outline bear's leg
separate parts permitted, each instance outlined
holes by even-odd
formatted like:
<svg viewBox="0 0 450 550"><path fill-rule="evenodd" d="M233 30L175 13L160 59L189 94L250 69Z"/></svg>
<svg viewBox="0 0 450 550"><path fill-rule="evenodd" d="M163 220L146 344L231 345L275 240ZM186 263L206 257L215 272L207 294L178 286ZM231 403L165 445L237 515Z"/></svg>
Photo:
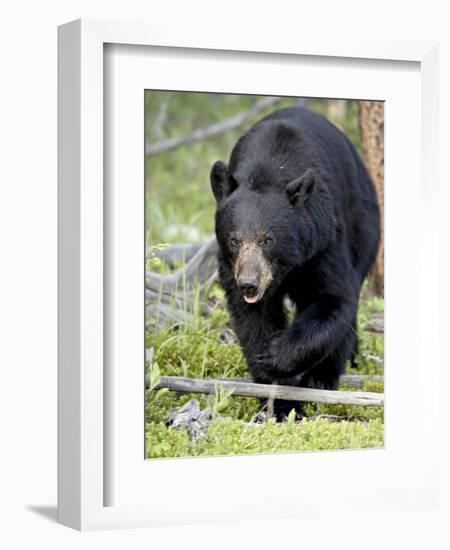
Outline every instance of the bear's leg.
<svg viewBox="0 0 450 550"><path fill-rule="evenodd" d="M351 358L354 351L357 340L354 330L351 328L337 349L328 357L320 363L303 374L299 381L299 377L283 379L277 382L281 384L318 389L334 390L338 389L340 375L345 371L347 361ZM301 420L304 416L301 402L285 400L275 400L273 406L273 413L278 421L284 421L287 417L293 408L296 412L296 420Z"/></svg>
<svg viewBox="0 0 450 550"><path fill-rule="evenodd" d="M282 400L275 400L273 404L273 414L277 421L280 422L287 419L289 415L294 408L295 411L295 420L301 420L304 415L301 403L296 401Z"/></svg>
<svg viewBox="0 0 450 550"><path fill-rule="evenodd" d="M274 417L280 422L287 419L290 412L294 409L296 414L296 420L301 420L304 416L301 402L289 400L282 400L278 399L274 400L266 399L261 399L261 409L264 413ZM273 383L276 384L290 386L298 386L298 379L294 378L284 378L286 379L274 380ZM254 379L255 383L259 380Z"/></svg>
<svg viewBox="0 0 450 550"><path fill-rule="evenodd" d="M243 353L246 359L254 383L270 384L278 382L266 369L260 362L258 358L265 353L273 335L286 328L286 319L283 307L282 296L274 296L263 304L251 305L245 303L241 296L233 296L234 300L230 300L228 304L232 319L232 325L241 345ZM278 411L278 401L271 403L266 399L261 399L261 411L267 414L269 410L279 419L285 418L292 408L296 408L298 419L302 416L298 403L284 406L282 410ZM290 384L287 380L280 382Z"/></svg>
<svg viewBox="0 0 450 550"><path fill-rule="evenodd" d="M291 378L297 375L303 375L333 355L337 356L344 355L343 363L349 359L354 351L356 336L353 326L355 321L357 301L351 301L352 291L350 288L346 298L328 295L321 296L307 306L302 308L298 307L297 315L289 326L284 331L274 334L265 354L258 358L262 368L275 379Z"/></svg>
<svg viewBox="0 0 450 550"><path fill-rule="evenodd" d="M271 384L276 380L260 362L258 358L265 353L274 334L278 333L286 328L286 317L283 308L282 296L273 296L263 303L253 304L247 304L238 292L234 292L229 295L228 308L231 315L232 327L239 341L253 379L257 383Z"/></svg>
<svg viewBox="0 0 450 550"><path fill-rule="evenodd" d="M356 315L352 323L352 329L354 333L354 345L350 360L352 368L357 368L358 366L356 359L357 356L359 351L359 343L357 331L357 320Z"/></svg>
<svg viewBox="0 0 450 550"><path fill-rule="evenodd" d="M311 388L317 389L336 390L338 389L340 375L344 373L346 367L347 361L351 360L357 348L357 337L355 329L356 319L348 329L346 334L334 350L324 359L300 375L278 379L274 379L273 383L277 384ZM266 412L272 408L273 414L278 421L284 421L287 417L293 408L296 412L296 419L301 420L304 416L301 402L286 400L274 400L272 406L266 399L261 401L262 407ZM267 380L265 371L257 369L253 378L255 382L266 383L271 383Z"/></svg>
<svg viewBox="0 0 450 550"><path fill-rule="evenodd" d="M353 328L350 328L340 344L333 352L333 353L311 369L304 373L298 385L302 387L331 390L337 390L340 376L344 373L346 367L347 361L351 359L354 352L357 340Z"/></svg>

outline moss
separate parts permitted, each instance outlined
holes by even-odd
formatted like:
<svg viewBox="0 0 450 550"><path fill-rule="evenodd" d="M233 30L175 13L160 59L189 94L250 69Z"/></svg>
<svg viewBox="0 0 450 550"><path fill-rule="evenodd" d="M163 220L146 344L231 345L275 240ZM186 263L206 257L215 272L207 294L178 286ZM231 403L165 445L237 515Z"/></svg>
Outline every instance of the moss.
<svg viewBox="0 0 450 550"><path fill-rule="evenodd" d="M202 409L208 405L209 396L197 394L183 394L168 391L148 396L146 407L147 454L149 458L158 457L191 456L262 452L293 451L350 448L378 447L383 445L383 430L384 408L306 403L304 407L306 416L335 415L345 417L347 421L330 422L321 417L295 424L266 422L262 425L248 425L260 408L259 400L236 397L229 399L220 419L213 421L205 439L191 442L187 433L170 429L163 422L170 409L180 407L192 398L197 398ZM149 332L146 339L147 346L154 346L154 360L158 365L162 375L185 376L196 378L215 378L248 377L249 373L239 345L235 343L222 343L221 337L229 322L220 290L213 290L214 313L206 319L197 316L194 322L176 325L159 332ZM358 369L351 368L349 363L346 372L350 374L383 374L383 363L384 349L382 336L365 332L361 328L374 314L383 312L383 300L376 298L362 300L358 318L360 348L356 361ZM383 382L366 381L361 391L384 392ZM341 384L340 389L350 391L355 389Z"/></svg>
<svg viewBox="0 0 450 550"><path fill-rule="evenodd" d="M331 422L325 419L304 420L298 423L277 423L270 421L263 424L250 424L230 418L220 418L211 424L205 437L192 442L186 432L175 430L160 423L147 424L147 458L218 455L310 451L383 447L384 427L381 420L371 420L367 422Z"/></svg>

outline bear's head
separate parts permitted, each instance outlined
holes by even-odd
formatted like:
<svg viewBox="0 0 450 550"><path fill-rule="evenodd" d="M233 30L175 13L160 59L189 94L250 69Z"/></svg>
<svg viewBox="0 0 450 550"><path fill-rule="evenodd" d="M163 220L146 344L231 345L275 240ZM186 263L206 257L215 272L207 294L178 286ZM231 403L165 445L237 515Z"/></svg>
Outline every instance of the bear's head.
<svg viewBox="0 0 450 550"><path fill-rule="evenodd" d="M320 197L314 197L318 192L316 188L317 177L312 169L308 169L296 177L285 181L282 185L262 186L251 185L248 181L244 182L230 173L226 164L218 160L213 166L211 172L211 187L217 202L216 221L216 234L223 260L228 266L233 274L236 285L247 303L255 303L280 289L286 277L293 269L302 265L323 247L323 232L315 218L321 217Z"/></svg>

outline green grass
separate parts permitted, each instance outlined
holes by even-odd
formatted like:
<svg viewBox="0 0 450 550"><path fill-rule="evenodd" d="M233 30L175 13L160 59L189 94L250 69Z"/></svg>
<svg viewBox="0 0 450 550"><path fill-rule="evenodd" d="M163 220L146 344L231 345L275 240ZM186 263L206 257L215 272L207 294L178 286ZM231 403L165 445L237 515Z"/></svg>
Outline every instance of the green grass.
<svg viewBox="0 0 450 550"><path fill-rule="evenodd" d="M298 423L276 423L272 420L261 424L247 424L229 417L225 417L214 421L209 428L206 437L192 442L185 431L175 430L160 423L154 423L147 426L146 441L148 458L178 457L190 456L237 455L256 453L290 452L347 449L377 448L383 446L384 427L382 421L378 419L365 422L355 422L343 421L335 424L321 417L311 421L305 420Z"/></svg>

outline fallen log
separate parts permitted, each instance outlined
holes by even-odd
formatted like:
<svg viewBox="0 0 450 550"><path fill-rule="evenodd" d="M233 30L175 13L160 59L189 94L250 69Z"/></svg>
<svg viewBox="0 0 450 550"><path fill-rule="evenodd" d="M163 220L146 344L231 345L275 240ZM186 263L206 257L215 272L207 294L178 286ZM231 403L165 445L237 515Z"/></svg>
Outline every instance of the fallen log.
<svg viewBox="0 0 450 550"><path fill-rule="evenodd" d="M147 327L159 329L166 326L181 323L192 322L194 318L193 314L188 311L184 311L163 303L158 304L149 303L146 308L146 314L148 318Z"/></svg>
<svg viewBox="0 0 450 550"><path fill-rule="evenodd" d="M214 394L218 386L233 390L233 396L275 399L283 399L297 401L347 405L370 406L384 406L384 394L371 392L336 391L302 388L291 386L260 384L231 380L198 379L170 376L161 376L160 381L155 389L165 388L182 393L199 393Z"/></svg>
<svg viewBox="0 0 450 550"><path fill-rule="evenodd" d="M384 381L384 375L342 375L340 378L340 383L344 384L351 387L357 388L361 388L365 383L369 381L382 382Z"/></svg>
<svg viewBox="0 0 450 550"><path fill-rule="evenodd" d="M384 375L342 375L340 378L340 383L353 388L362 388L366 382L374 381L379 383L384 382ZM246 378L242 377L236 378L232 377L225 379L217 379L220 381L224 380L228 380L242 382L252 382L251 378ZM146 375L146 389L148 386L148 375Z"/></svg>
<svg viewBox="0 0 450 550"><path fill-rule="evenodd" d="M382 375L340 375L340 383L344 384L350 387L357 388L362 388L366 382L370 381L383 382L385 377ZM251 378L237 377L233 378L221 379L218 380L229 380L241 382L252 382Z"/></svg>
<svg viewBox="0 0 450 550"><path fill-rule="evenodd" d="M384 316L382 315L376 315L371 319L363 326L363 330L367 332L369 332L377 334L384 334Z"/></svg>
<svg viewBox="0 0 450 550"><path fill-rule="evenodd" d="M185 266L171 273L164 275L148 271L146 274L145 285L148 290L162 296L171 296L175 293L191 292L196 283L204 285L214 276L217 270L217 263L216 258L218 250L218 246L215 236L212 236L197 252Z"/></svg>
<svg viewBox="0 0 450 550"><path fill-rule="evenodd" d="M193 257L202 247L202 243L181 243L179 244L172 244L165 248L154 253L155 257L159 258L167 264L172 269L179 265L188 263Z"/></svg>
<svg viewBox="0 0 450 550"><path fill-rule="evenodd" d="M160 274L149 271L146 272L145 285L146 315L153 320L158 330L164 326L180 319L189 320L195 307L203 314L208 316L210 309L206 302L210 290L217 278L217 243L214 235L198 250L185 266L169 274ZM173 308L172 314L168 308Z"/></svg>

